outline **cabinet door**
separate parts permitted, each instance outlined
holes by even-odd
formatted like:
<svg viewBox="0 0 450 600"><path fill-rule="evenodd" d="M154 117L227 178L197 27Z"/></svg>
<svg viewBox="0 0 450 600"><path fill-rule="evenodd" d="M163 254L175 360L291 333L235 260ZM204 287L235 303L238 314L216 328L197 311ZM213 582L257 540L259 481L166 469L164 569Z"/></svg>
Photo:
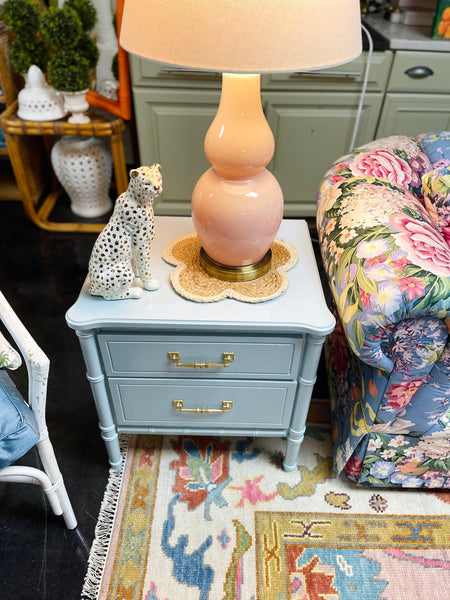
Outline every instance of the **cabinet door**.
<svg viewBox="0 0 450 600"><path fill-rule="evenodd" d="M268 167L275 175L283 189L285 204L285 216L291 217L316 216L316 198L321 179L327 170L335 160L349 151L360 94L350 93L264 92L263 97L267 118L275 137L275 154ZM382 101L382 93L366 94L355 145L373 140Z"/></svg>
<svg viewBox="0 0 450 600"><path fill-rule="evenodd" d="M163 183L163 193L155 205L155 213L162 215L177 215L186 216L190 215L190 200L193 189L199 177L211 166L204 155L204 137L216 113L220 97L220 90L181 90L134 88L133 94L141 165L150 165L157 161L162 165Z"/></svg>
<svg viewBox="0 0 450 600"><path fill-rule="evenodd" d="M392 135L405 135L413 137L425 132L449 130L450 126L450 96L438 94L403 94L387 93L385 100L376 137L380 138Z"/></svg>

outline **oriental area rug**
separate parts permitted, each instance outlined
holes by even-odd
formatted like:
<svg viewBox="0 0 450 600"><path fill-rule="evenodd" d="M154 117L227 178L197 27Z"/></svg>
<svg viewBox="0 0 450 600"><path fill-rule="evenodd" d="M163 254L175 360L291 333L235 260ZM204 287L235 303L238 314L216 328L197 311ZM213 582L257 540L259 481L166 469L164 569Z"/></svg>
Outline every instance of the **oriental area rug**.
<svg viewBox="0 0 450 600"><path fill-rule="evenodd" d="M331 436L329 423L321 419L320 405L313 403L317 418L309 422L299 456L297 470L286 474L281 467L286 440L270 438L143 436L121 436L124 465L120 472L111 471L100 513L82 595L83 600L425 600L450 597L450 493L435 490L421 491L358 487L343 476L336 478L331 469Z"/></svg>

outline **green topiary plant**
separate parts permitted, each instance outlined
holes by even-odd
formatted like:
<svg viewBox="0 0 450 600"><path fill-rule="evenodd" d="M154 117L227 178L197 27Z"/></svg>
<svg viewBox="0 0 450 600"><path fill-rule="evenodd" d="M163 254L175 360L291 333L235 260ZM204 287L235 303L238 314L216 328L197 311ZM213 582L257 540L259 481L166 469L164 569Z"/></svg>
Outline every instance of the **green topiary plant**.
<svg viewBox="0 0 450 600"><path fill-rule="evenodd" d="M47 75L52 86L56 89L63 92L75 92L84 90L88 88L91 80L91 71L89 61L75 50L76 49L70 49L61 50L56 54L50 58L47 67Z"/></svg>
<svg viewBox="0 0 450 600"><path fill-rule="evenodd" d="M94 6L90 0L66 0L65 5L63 6L72 8L78 15L81 21L83 30L86 34L92 31L97 21L97 12Z"/></svg>
<svg viewBox="0 0 450 600"><path fill-rule="evenodd" d="M119 78L118 57L118 53L116 53L113 58L112 61L112 72L114 77L118 82Z"/></svg>
<svg viewBox="0 0 450 600"><path fill-rule="evenodd" d="M32 0L6 0L3 5L1 14L7 26L14 32L19 35L23 35L27 36L36 35L40 26L40 11L38 5Z"/></svg>
<svg viewBox="0 0 450 600"><path fill-rule="evenodd" d="M95 69L99 59L100 54L97 46L93 39L86 34L83 34L80 39L77 45L77 49L81 55L85 57L88 60L91 70Z"/></svg>
<svg viewBox="0 0 450 600"><path fill-rule="evenodd" d="M64 5L62 9L52 6L43 14L42 19L41 31L43 36L56 51L65 47L74 47L78 42L83 34L83 30L81 20L76 12L72 9Z"/></svg>
<svg viewBox="0 0 450 600"><path fill-rule="evenodd" d="M39 33L41 13L38 4L32 0L6 0L2 7L1 15L9 29L17 35L11 44L9 56L12 65L16 72L25 74L31 65L35 64L45 72L49 53L49 49L46 42Z"/></svg>
<svg viewBox="0 0 450 600"><path fill-rule="evenodd" d="M89 31L93 28L97 19L96 10L90 0L67 0L62 8L51 7L43 14L41 30L43 36L51 47L53 53L48 61L47 70L47 76L52 86L59 91L68 92L81 91L88 88L91 81L91 72L96 67L99 57L99 51L95 43L89 35Z"/></svg>
<svg viewBox="0 0 450 600"><path fill-rule="evenodd" d="M44 72L46 71L49 56L48 47L40 40L36 37L25 40L18 37L10 44L9 54L10 62L17 73L25 74L32 64L36 65Z"/></svg>
<svg viewBox="0 0 450 600"><path fill-rule="evenodd" d="M18 73L25 73L32 64L36 64L47 76L52 86L59 91L79 91L89 88L92 72L99 60L99 50L89 34L97 20L97 12L91 0L66 0L62 8L53 6L41 11L41 4L32 0L6 0L2 7L2 15L9 28L16 34L16 39L11 43L10 54L11 64Z"/></svg>

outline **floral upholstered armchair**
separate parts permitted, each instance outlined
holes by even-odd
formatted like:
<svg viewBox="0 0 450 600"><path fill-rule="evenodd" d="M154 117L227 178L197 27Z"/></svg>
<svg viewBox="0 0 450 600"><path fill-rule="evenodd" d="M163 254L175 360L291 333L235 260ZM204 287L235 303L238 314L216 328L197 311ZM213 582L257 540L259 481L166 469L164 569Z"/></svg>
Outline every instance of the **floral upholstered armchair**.
<svg viewBox="0 0 450 600"><path fill-rule="evenodd" d="M334 460L336 474L345 469L349 478L361 484L409 488L450 488L450 131L423 135L415 139L403 136L394 136L372 142L337 160L326 174L319 190L317 224L322 257L333 298L338 324L326 347L333 415Z"/></svg>

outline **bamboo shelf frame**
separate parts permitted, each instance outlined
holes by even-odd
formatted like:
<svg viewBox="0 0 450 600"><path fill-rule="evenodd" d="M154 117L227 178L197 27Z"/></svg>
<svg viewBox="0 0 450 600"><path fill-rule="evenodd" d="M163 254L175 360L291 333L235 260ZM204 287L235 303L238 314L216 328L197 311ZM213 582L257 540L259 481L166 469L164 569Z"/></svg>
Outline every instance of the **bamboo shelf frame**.
<svg viewBox="0 0 450 600"><path fill-rule="evenodd" d="M0 21L0 102L2 111L16 100L19 91L23 86L23 78L11 69L9 58L9 51L11 40L13 35L2 21ZM33 138L33 143L24 143L27 138L23 138L20 146L21 156L27 172L30 192L35 203L41 198L46 186L44 165L43 146L38 138ZM0 200L21 200L22 198L15 177L6 144L0 148Z"/></svg>
<svg viewBox="0 0 450 600"><path fill-rule="evenodd" d="M22 136L42 136L48 160L48 164L51 165L50 154L56 136L70 135L88 137L108 137L110 141L115 178L117 196L127 189L128 181L123 142L123 133L125 129L125 122L120 118L107 119L94 114L88 113L91 119L90 123L84 124L73 124L64 119L56 121L47 121L39 122L22 120L17 115L17 99L4 111L0 117L1 124L10 159L21 195L25 212L28 218L41 228L49 231L82 232L100 232L105 224L101 223L59 222L50 220L51 213L58 199L63 191L52 169L52 188L39 207L33 200L33 196L29 185L27 172L21 156L20 143Z"/></svg>

